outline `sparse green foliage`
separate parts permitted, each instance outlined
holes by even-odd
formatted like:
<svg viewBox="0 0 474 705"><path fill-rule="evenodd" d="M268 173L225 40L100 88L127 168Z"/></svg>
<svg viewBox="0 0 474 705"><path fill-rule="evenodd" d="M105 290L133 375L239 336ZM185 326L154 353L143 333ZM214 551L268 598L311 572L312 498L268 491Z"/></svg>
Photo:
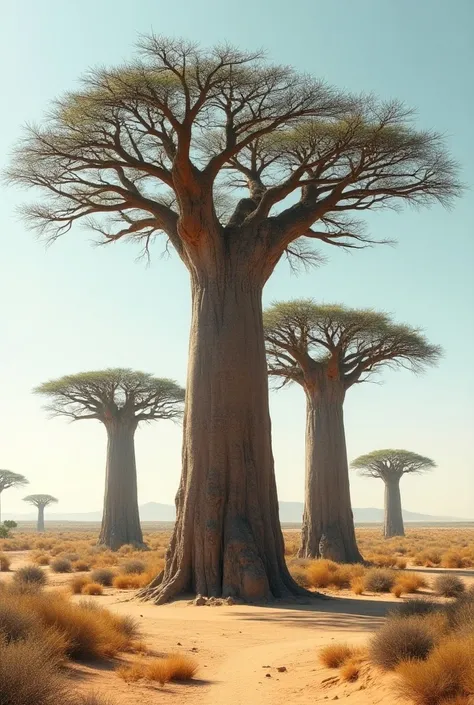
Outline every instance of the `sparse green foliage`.
<svg viewBox="0 0 474 705"><path fill-rule="evenodd" d="M360 474L366 477L380 478L386 481L393 477L400 477L405 474L417 474L428 471L436 467L435 462L431 459L406 450L398 449L382 449L360 456L351 462L352 469L358 470Z"/></svg>
<svg viewBox="0 0 474 705"><path fill-rule="evenodd" d="M96 419L105 422L116 417L128 417L136 423L158 419L177 419L183 414L184 390L172 380L154 377L150 374L119 368L98 371L86 372L66 376L45 383L36 388L36 393L49 397L51 401L47 409L55 416L66 416L73 420Z"/></svg>
<svg viewBox="0 0 474 705"><path fill-rule="evenodd" d="M38 508L48 506L53 503L57 503L58 502L57 498L53 497L52 495L46 494L33 494L35 495L30 495L24 498L24 501L29 503Z"/></svg>
<svg viewBox="0 0 474 705"><path fill-rule="evenodd" d="M17 528L18 525L16 521L12 520L7 520L3 522L4 527L5 527L9 530L11 530Z"/></svg>
<svg viewBox="0 0 474 705"><path fill-rule="evenodd" d="M405 325L395 324L388 314L367 310L350 309L341 305L321 305L309 299L275 303L264 312L264 322L269 374L279 379L282 384L297 382L305 387L311 383L315 368L319 368L338 381L347 389L354 384L367 380L383 367L403 367L419 372L424 366L436 364L442 351L438 346L430 344L419 330Z"/></svg>

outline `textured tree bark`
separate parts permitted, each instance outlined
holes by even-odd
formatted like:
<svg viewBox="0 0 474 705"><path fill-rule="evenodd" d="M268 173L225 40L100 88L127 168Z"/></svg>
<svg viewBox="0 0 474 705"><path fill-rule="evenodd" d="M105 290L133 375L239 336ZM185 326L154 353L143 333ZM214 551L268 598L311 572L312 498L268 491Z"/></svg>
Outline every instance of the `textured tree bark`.
<svg viewBox="0 0 474 705"><path fill-rule="evenodd" d="M44 513L45 507L43 506L38 506L38 510L37 531L39 532L43 532L45 531L44 520Z"/></svg>
<svg viewBox="0 0 474 705"><path fill-rule="evenodd" d="M385 538L405 535L401 501L400 484L400 477L385 480L385 488L384 533Z"/></svg>
<svg viewBox="0 0 474 705"><path fill-rule="evenodd" d="M176 500L177 518L163 572L140 595L159 604L180 594L191 593L220 597L232 596L248 601L254 601L308 594L292 580L285 563L283 538L279 522L277 496L271 445L271 432L268 402L268 383L263 332L261 295L264 282L264 274L254 272L246 259L232 261L230 254L221 263L214 261L210 276L204 266L191 271L192 295L192 314L183 444L183 472Z"/></svg>
<svg viewBox="0 0 474 705"><path fill-rule="evenodd" d="M115 550L126 544L131 544L143 548L143 537L140 522L138 504L136 463L135 459L134 438L137 422L130 420L113 419L106 422L106 427L108 436L104 506L99 543Z"/></svg>
<svg viewBox="0 0 474 705"><path fill-rule="evenodd" d="M325 369L318 376L317 385L306 389L307 399L305 505L303 519L301 557L312 558L327 558L338 562L355 563L363 560L357 546L350 495L349 476L343 416L344 388L340 382L329 380Z"/></svg>

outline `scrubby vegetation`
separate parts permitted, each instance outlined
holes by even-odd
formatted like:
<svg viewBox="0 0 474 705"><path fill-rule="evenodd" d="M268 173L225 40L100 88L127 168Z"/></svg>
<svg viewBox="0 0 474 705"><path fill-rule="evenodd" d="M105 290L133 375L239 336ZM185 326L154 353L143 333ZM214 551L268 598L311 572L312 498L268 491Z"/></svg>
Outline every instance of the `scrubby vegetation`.
<svg viewBox="0 0 474 705"><path fill-rule="evenodd" d="M193 658L186 655L177 653L161 658L146 662L137 663L131 666L122 667L117 670L118 675L127 682L135 682L141 680L155 681L163 685L170 681L187 681L192 679L195 675L198 669L197 661Z"/></svg>

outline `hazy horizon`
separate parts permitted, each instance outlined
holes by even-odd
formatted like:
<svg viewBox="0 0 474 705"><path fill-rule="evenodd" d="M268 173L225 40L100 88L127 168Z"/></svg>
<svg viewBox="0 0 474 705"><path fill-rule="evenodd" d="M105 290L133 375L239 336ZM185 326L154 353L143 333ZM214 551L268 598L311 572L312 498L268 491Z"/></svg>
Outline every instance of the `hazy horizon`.
<svg viewBox="0 0 474 705"><path fill-rule="evenodd" d="M267 48L270 61L286 63L325 78L329 83L354 92L372 92L386 99L395 97L418 109L417 126L445 133L451 155L461 163L463 182L474 183L474 144L472 137L474 47L471 34L474 6L467 0L451 5L433 3L429 9L405 0L396 3L362 0L355 11L351 0L334 3L300 0L287 7L280 0L272 4L270 28L266 5L243 0L231 19L214 0L183 7L142 0L139 12L130 14L130 6L122 0L111 5L84 0L77 4L49 0L47 9L31 0L20 0L5 7L0 30L0 56L5 67L3 96L6 107L0 118L0 169L4 168L24 123L41 120L51 100L74 87L89 66L118 63L132 56L137 34L149 31L182 36L209 46L225 39L245 49ZM52 493L61 501L51 511L78 512L101 507L104 487L106 434L98 421L70 424L60 419L49 420L32 388L48 379L77 371L128 366L185 383L190 304L188 274L176 255L163 259L164 240L153 245L151 265L135 261L139 248L122 243L102 248L90 247L94 236L79 226L47 250L17 217L16 206L32 196L3 186L0 231L2 322L0 420L0 467L27 475L31 485L2 493L3 513L29 512L21 497L34 492ZM295 278L282 261L264 290L264 302L301 297L389 311L397 321L423 328L431 342L442 345L446 353L438 368L417 377L406 371L384 372L379 384L361 384L347 393L345 413L349 460L377 448L404 448L433 458L439 467L427 476L402 478L402 495L405 508L425 514L474 518L474 370L466 358L474 347L472 263L474 258L472 189L467 191L450 212L439 208L372 213L366 218L371 236L398 241L397 247L379 246L352 254L321 246L326 265ZM297 387L270 394L277 484L281 501L298 501L303 497L305 404L303 391ZM136 445L140 504L151 501L172 505L180 476L181 427L166 421L137 430ZM355 507L383 507L383 482L351 475L352 502ZM369 30L369 41L360 41Z"/></svg>

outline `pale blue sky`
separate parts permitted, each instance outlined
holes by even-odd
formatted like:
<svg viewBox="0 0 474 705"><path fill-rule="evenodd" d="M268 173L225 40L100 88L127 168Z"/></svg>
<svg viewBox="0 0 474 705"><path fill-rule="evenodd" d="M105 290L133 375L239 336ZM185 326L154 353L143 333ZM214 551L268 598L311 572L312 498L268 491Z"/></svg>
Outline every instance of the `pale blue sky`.
<svg viewBox="0 0 474 705"><path fill-rule="evenodd" d="M239 2L138 0L135 4L122 0L16 0L3 6L0 30L0 64L2 68L2 110L0 114L0 161L3 166L24 122L40 119L51 98L76 85L77 77L91 65L112 64L131 56L137 33L150 31L212 43L227 40L246 49L266 48L271 59L315 74L344 89L374 92L384 98L397 97L418 108L419 124L446 133L450 149L462 165L462 179L468 184L474 184L474 147L472 121L474 110L474 4L469 0L357 0L291 0L243 0ZM2 187L0 214L0 319L2 327L0 354L0 466L28 475L31 492L50 492L60 498L59 511L84 511L100 508L103 496L105 435L99 423L68 424L60 420L48 420L30 389L41 381L67 373L110 366L131 366L185 382L190 297L186 272L176 256L161 260L161 244L155 244L151 267L135 262L137 248L123 244L97 249L90 246L92 235L79 228L46 251L16 217L14 208L24 195ZM358 306L372 306L392 312L402 322L423 326L432 341L443 345L447 354L439 368L417 378L406 372L384 374L382 386L367 384L350 391L345 405L349 457L382 447L403 447L435 458L439 467L430 478L407 478L403 488L406 509L474 518L473 407L474 288L472 284L474 203L471 189L449 213L438 207L423 211L385 212L369 218L371 233L378 238L398 239L397 248L384 247L348 254L326 247L327 266L296 278L281 264L265 289L265 301L306 296ZM303 498L304 398L300 388L272 394L273 439L280 499L297 500ZM180 428L160 422L136 433L140 501L173 502L180 471ZM352 477L352 494L354 506L383 506L383 483ZM3 498L4 511L27 511L21 500L25 492L10 490Z"/></svg>

